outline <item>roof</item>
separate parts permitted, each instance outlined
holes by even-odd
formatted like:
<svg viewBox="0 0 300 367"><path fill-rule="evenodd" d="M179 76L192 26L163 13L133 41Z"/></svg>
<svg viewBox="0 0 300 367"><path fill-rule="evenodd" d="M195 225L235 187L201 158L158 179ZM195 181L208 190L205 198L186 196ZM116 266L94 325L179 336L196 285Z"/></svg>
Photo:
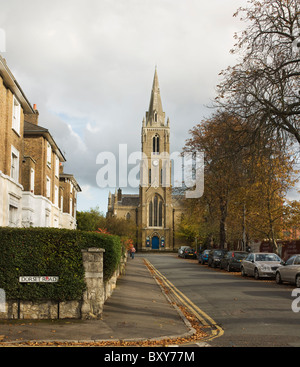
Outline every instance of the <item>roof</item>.
<svg viewBox="0 0 300 367"><path fill-rule="evenodd" d="M0 74L2 77L4 81L5 86L16 96L21 104L24 111L26 113L30 114L35 113L35 111L28 100L20 86L9 68L6 63L6 61L0 54Z"/></svg>
<svg viewBox="0 0 300 367"><path fill-rule="evenodd" d="M132 206L137 207L139 204L139 195L137 194L122 194L122 200L120 201L118 201L118 205L125 206ZM115 194L112 194L112 201L113 203L116 195L116 197L119 195Z"/></svg>
<svg viewBox="0 0 300 367"><path fill-rule="evenodd" d="M66 160L63 154L50 133L49 130L43 127L30 122L24 121L24 137L31 135L43 136L50 144L52 148L55 152L59 158L61 162L65 162Z"/></svg>
<svg viewBox="0 0 300 367"><path fill-rule="evenodd" d="M126 206L138 206L139 204L139 195L137 195L123 194L122 197L121 205Z"/></svg>
<svg viewBox="0 0 300 367"><path fill-rule="evenodd" d="M156 125L159 126L163 126L165 122L165 114L163 111L162 102L161 100L159 84L158 79L157 69L155 69L154 80L153 78L153 83L150 100L149 109L147 113L146 112L147 125L150 124L150 126Z"/></svg>
<svg viewBox="0 0 300 367"><path fill-rule="evenodd" d="M77 182L73 174L61 173L59 175L60 180L61 179L65 179L65 178L69 179L76 188L77 191L80 192L82 191L81 188Z"/></svg>

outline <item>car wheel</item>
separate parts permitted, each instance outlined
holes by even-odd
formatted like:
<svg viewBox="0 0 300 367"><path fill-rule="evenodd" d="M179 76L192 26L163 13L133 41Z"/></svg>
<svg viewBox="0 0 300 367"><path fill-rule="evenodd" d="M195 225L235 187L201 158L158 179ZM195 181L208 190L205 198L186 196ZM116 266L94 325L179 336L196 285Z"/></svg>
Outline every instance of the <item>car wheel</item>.
<svg viewBox="0 0 300 367"><path fill-rule="evenodd" d="M254 273L254 277L256 280L260 279L259 273L257 268L255 268Z"/></svg>
<svg viewBox="0 0 300 367"><path fill-rule="evenodd" d="M277 284L281 284L282 282L282 280L279 272L276 272L275 279Z"/></svg>
<svg viewBox="0 0 300 367"><path fill-rule="evenodd" d="M241 274L243 277L247 276L246 271L245 273L244 267L241 267Z"/></svg>
<svg viewBox="0 0 300 367"><path fill-rule="evenodd" d="M296 287L299 288L300 288L300 275L299 273L296 277Z"/></svg>

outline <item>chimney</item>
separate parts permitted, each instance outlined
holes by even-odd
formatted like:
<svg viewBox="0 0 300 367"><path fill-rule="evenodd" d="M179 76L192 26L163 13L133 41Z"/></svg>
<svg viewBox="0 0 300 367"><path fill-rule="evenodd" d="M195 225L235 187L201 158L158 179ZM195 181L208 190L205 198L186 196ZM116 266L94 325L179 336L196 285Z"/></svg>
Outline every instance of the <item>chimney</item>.
<svg viewBox="0 0 300 367"><path fill-rule="evenodd" d="M37 109L37 105L35 104L33 105L34 113L29 114L25 114L24 118L26 122L28 122L32 123L36 125L38 125L38 123L39 113Z"/></svg>

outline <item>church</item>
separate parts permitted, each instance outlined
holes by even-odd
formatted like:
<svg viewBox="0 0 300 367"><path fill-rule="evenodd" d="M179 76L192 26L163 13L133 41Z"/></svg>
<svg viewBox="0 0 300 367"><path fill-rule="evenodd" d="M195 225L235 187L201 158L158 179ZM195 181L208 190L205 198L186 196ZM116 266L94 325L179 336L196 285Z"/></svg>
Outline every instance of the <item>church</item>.
<svg viewBox="0 0 300 367"><path fill-rule="evenodd" d="M155 69L154 77L150 100L149 108L146 115L143 119L141 133L141 157L139 194L123 194L121 189L116 190L114 194L109 193L107 216L113 216L135 221L137 228L138 238L136 246L138 251L176 251L180 246L185 244L176 235L177 227L182 217L184 210L183 204L184 196L172 194L172 184L171 186L172 168L170 158L170 122L168 117L166 122L166 120L162 105L157 70Z"/></svg>

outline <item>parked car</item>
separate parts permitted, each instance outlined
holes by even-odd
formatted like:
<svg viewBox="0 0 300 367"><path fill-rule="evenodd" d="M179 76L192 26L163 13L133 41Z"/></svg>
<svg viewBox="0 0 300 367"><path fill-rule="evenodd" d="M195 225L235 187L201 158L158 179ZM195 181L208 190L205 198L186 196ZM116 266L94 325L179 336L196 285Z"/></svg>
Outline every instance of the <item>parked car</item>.
<svg viewBox="0 0 300 367"><path fill-rule="evenodd" d="M220 268L222 269L226 269L228 272L233 271L240 271L241 269L241 261L247 257L249 253L244 251L228 251L221 260L220 263Z"/></svg>
<svg viewBox="0 0 300 367"><path fill-rule="evenodd" d="M192 258L196 259L197 257L197 252L193 249L194 248L188 247L183 250L183 256L185 259L188 258Z"/></svg>
<svg viewBox="0 0 300 367"><path fill-rule="evenodd" d="M191 246L181 246L178 250L178 257L183 257L183 253L184 249L189 247Z"/></svg>
<svg viewBox="0 0 300 367"><path fill-rule="evenodd" d="M205 264L207 262L209 253L212 251L207 249L205 250L199 254L198 258L198 262L202 264Z"/></svg>
<svg viewBox="0 0 300 367"><path fill-rule="evenodd" d="M227 250L221 249L216 249L218 250L213 250L209 253L207 262L209 267L214 267L212 268L218 267L220 266L220 262L224 255L226 254Z"/></svg>
<svg viewBox="0 0 300 367"><path fill-rule="evenodd" d="M296 254L291 257L280 267L276 270L275 277L277 284L279 284L283 282L287 282L291 283L296 284L296 287L300 287L300 254Z"/></svg>
<svg viewBox="0 0 300 367"><path fill-rule="evenodd" d="M251 253L242 261L241 268L241 272L242 276L254 276L255 279L258 279L262 277L271 277L271 278L275 277L275 273L278 268L282 266L283 262L281 258L277 254L273 253Z"/></svg>

